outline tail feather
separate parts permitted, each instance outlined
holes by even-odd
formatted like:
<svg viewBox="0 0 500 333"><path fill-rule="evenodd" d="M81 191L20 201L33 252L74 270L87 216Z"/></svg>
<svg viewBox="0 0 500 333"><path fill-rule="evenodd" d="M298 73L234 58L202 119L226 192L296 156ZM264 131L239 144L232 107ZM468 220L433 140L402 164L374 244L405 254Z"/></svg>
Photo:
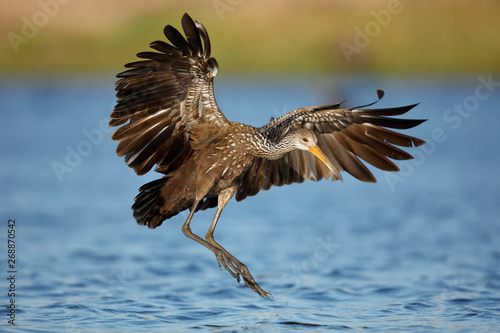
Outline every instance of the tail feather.
<svg viewBox="0 0 500 333"><path fill-rule="evenodd" d="M176 175L172 176L166 176L148 183L139 188L139 194L135 197L135 202L132 207L134 216L138 224L147 226L152 229L161 225L163 221L176 215L182 211L191 208L194 201L194 190L182 175Z"/></svg>
<svg viewBox="0 0 500 333"><path fill-rule="evenodd" d="M134 216L138 224L147 226L150 228L155 228L161 225L163 221L170 218L187 209L190 209L194 203L196 190L192 184L192 178L181 173L175 173L145 184L139 188L139 192L132 207ZM217 206L218 196L210 195L200 201L195 211L208 209Z"/></svg>
<svg viewBox="0 0 500 333"><path fill-rule="evenodd" d="M139 188L139 194L135 197L135 202L132 207L133 211L133 215L136 219L138 224L142 225L146 225L151 228L154 228L162 223L163 219L159 221L159 214L151 214L158 209L154 209L164 204L164 200L160 194L163 187L168 181L168 177L164 177L148 183Z"/></svg>
<svg viewBox="0 0 500 333"><path fill-rule="evenodd" d="M147 226L152 229L161 225L163 221L178 214L180 212L191 207L193 201L192 199L188 199L184 196L169 190L172 189L169 185L170 177L163 177L163 178L150 182L142 186L139 190L139 194L136 196L134 205L132 207L133 211L133 215L136 219L138 224Z"/></svg>
<svg viewBox="0 0 500 333"><path fill-rule="evenodd" d="M147 216L152 207L159 198L161 191L161 189L169 179L165 177L148 183L144 185L139 188L139 194L136 196L134 206L133 204L132 208L134 212L133 214L139 224L144 225L148 224L147 220Z"/></svg>

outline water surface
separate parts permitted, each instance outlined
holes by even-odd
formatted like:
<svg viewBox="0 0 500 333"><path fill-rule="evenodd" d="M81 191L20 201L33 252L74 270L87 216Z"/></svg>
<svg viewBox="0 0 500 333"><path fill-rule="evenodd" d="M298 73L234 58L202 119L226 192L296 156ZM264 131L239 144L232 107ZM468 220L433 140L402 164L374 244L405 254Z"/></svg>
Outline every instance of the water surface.
<svg viewBox="0 0 500 333"><path fill-rule="evenodd" d="M216 231L216 239L247 265L260 285L275 296L265 300L218 268L214 254L182 235L181 226L188 214L182 213L153 231L136 224L129 209L140 186L158 175L136 176L114 152L116 146L105 124L115 101L112 81L77 78L54 80L40 78L31 80L5 78L0 81L0 106L2 110L1 167L1 269L0 290L2 331L51 332L160 332L209 330L214 332L303 330L319 332L335 330L362 331L496 331L500 320L500 193L498 141L500 92L482 89L481 100L475 94L481 82L477 77L441 79L378 78L362 77L343 79L299 77L284 80L266 81L238 78L219 80L215 86L219 104L229 119L259 125L296 107L331 103L346 99L349 107L374 101L376 88L386 89L386 97L380 103L381 108L422 102L408 116L431 120L407 133L427 139L430 144L411 150L418 158L400 164L402 172L390 175L374 170L378 184L363 184L346 175L343 183L326 181L274 188L237 204L234 200L225 208ZM8 324L7 221L16 218L16 328ZM216 210L197 213L192 224L194 232L204 235Z"/></svg>

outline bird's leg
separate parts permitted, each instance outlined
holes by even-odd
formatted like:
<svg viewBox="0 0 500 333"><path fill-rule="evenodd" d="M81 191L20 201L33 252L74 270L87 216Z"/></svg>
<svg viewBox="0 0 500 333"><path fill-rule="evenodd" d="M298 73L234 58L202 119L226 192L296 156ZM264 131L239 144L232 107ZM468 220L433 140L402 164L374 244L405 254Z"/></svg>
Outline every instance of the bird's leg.
<svg viewBox="0 0 500 333"><path fill-rule="evenodd" d="M232 255L219 244L215 240L213 236L214 231L218 220L222 211L222 208L218 207L215 215L210 227L208 231L205 238L208 243L218 248L220 251L214 252L216 256L220 268L222 271L222 266L235 278L240 282L240 277L237 272L237 268L231 260L224 260L223 254L227 258L237 260Z"/></svg>
<svg viewBox="0 0 500 333"><path fill-rule="evenodd" d="M188 237L204 246L213 252L215 253L220 250L219 249L208 243L200 237L196 235L192 232L190 227L190 223L195 211L198 204L199 204L199 200L195 200L195 201L192 206L189 214L182 228L183 233Z"/></svg>
<svg viewBox="0 0 500 333"><path fill-rule="evenodd" d="M213 220L205 238L209 244L219 249L219 251L214 251L220 268L224 267L229 273L239 281L242 276L246 285L261 296L266 297L273 296L261 288L254 279L247 267L232 255L223 247L215 241L213 234L222 210L230 200L234 193L235 193L236 187L232 187L224 190L219 193L218 200L218 206Z"/></svg>
<svg viewBox="0 0 500 333"><path fill-rule="evenodd" d="M189 214L182 228L183 233L188 237L199 243L213 252L216 256L219 263L219 267L221 267L221 263L228 272L239 281L239 276L242 276L246 285L263 297L267 297L272 295L263 290L255 281L245 265L239 261L213 239L213 233L219 217L222 210L229 200L234 192L234 189L225 202L225 204L217 209L216 215L206 236L206 241L192 232L190 227L190 223L199 203L199 200L195 200L192 206Z"/></svg>
<svg viewBox="0 0 500 333"><path fill-rule="evenodd" d="M273 296L261 288L257 283L246 266L237 259L223 247L214 240L213 233L218 219L223 208L218 208L216 214L209 230L206 235L206 239L208 243L218 248L220 250L214 252L220 267L222 270L222 266L234 277L240 282L240 276L242 277L246 285L261 296L266 297Z"/></svg>

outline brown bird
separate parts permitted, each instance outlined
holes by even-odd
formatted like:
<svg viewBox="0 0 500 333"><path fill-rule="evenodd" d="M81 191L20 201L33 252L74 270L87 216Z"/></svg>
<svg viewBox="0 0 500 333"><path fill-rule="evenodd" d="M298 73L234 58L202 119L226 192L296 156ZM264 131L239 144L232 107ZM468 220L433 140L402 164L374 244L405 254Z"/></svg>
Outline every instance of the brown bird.
<svg viewBox="0 0 500 333"><path fill-rule="evenodd" d="M263 297L271 296L257 284L246 266L215 241L213 234L221 212L233 195L240 201L270 187L321 179L343 180L340 171L345 171L361 181L376 182L375 178L358 157L381 170L398 171L398 167L389 159L406 160L414 157L395 146L409 147L422 145L425 141L387 129L407 129L418 125L425 120L390 118L405 113L416 105L381 109L363 109L377 102L358 107L341 109L341 103L296 109L259 128L228 120L221 112L214 98L213 79L218 73L218 63L211 55L210 41L205 27L184 13L182 26L186 37L170 25L165 26L164 33L170 42L156 41L149 46L157 52L141 52L136 55L145 60L129 63L124 66L129 69L117 75L116 91L117 103L111 115L110 126L121 126L112 134L112 139L118 141L117 156L124 156L127 164L139 175L145 174L156 164L155 170L165 176L141 187L133 205L133 214L139 224L154 228L160 226L163 221L187 209L189 214L182 228L184 234L214 252L220 268L224 267L239 282L241 275L246 285ZM216 213L204 239L193 233L189 227L194 212L217 206ZM383 92L379 89L377 97L382 98Z"/></svg>

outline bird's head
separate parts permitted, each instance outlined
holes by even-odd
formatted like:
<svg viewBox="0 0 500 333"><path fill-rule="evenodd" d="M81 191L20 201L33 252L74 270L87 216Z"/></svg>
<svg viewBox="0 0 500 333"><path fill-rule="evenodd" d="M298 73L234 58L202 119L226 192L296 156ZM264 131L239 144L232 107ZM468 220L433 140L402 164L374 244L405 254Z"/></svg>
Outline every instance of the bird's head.
<svg viewBox="0 0 500 333"><path fill-rule="evenodd" d="M308 151L315 155L318 159L322 162L333 172L335 172L335 168L329 159L325 155L322 151L317 144L318 139L312 131L302 128L295 131L291 135L291 143L296 149Z"/></svg>

